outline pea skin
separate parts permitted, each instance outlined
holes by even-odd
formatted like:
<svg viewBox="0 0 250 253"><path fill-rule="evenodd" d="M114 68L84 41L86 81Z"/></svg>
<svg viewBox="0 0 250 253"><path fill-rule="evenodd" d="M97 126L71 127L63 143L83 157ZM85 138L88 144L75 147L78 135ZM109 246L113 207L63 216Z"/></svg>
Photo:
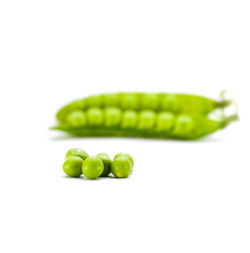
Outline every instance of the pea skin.
<svg viewBox="0 0 250 253"><path fill-rule="evenodd" d="M83 159L79 157L75 156L71 156L73 157L70 157L66 160L65 161L63 165L63 170L65 173L67 175L71 177L80 177L82 173L82 169Z"/></svg>
<svg viewBox="0 0 250 253"><path fill-rule="evenodd" d="M99 158L102 160L104 167L102 174L99 176L104 177L105 177L109 175L111 172L111 167L112 161L106 153L100 153L95 156Z"/></svg>
<svg viewBox="0 0 250 253"><path fill-rule="evenodd" d="M132 165L130 161L127 157L121 156L122 157L117 157L117 158L113 160L111 168L112 173L115 177L122 178L127 178L132 172Z"/></svg>
<svg viewBox="0 0 250 253"><path fill-rule="evenodd" d="M91 156L93 157L89 157L83 162L82 167L82 173L89 179L96 179L103 173L104 167L103 163L101 159L95 156Z"/></svg>
<svg viewBox="0 0 250 253"><path fill-rule="evenodd" d="M119 152L121 153L116 154L113 160L111 167L112 174L116 177L121 178L125 178L129 177L132 173L133 172L134 160L130 154L123 152Z"/></svg>

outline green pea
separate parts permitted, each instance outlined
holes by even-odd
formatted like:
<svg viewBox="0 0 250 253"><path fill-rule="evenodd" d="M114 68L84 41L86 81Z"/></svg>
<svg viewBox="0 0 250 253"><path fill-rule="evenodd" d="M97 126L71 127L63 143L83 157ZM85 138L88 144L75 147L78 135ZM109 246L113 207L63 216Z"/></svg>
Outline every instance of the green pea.
<svg viewBox="0 0 250 253"><path fill-rule="evenodd" d="M111 171L111 165L112 161L106 153L100 153L95 156L99 158L102 160L104 167L104 169L101 175L99 176L104 177L105 177L109 175Z"/></svg>
<svg viewBox="0 0 250 253"><path fill-rule="evenodd" d="M153 93L144 93L146 94L142 94L142 102L141 106L143 106L140 108L144 109L147 109L158 110L159 108L160 103L159 94Z"/></svg>
<svg viewBox="0 0 250 253"><path fill-rule="evenodd" d="M193 119L189 116L185 115L181 115L177 117L175 128L174 130L175 134L180 135L185 135L189 133L193 128L194 124Z"/></svg>
<svg viewBox="0 0 250 253"><path fill-rule="evenodd" d="M119 178L125 178L129 176L132 172L132 165L130 161L127 157L121 156L122 157L117 157L117 158L113 160L111 167L111 172L112 170L113 175Z"/></svg>
<svg viewBox="0 0 250 253"><path fill-rule="evenodd" d="M126 93L128 94L123 94L121 100L121 107L123 110L130 109L137 109L138 107L138 99L136 95L132 93Z"/></svg>
<svg viewBox="0 0 250 253"><path fill-rule="evenodd" d="M89 157L83 162L82 167L82 172L87 178L91 179L95 179L99 177L103 172L104 169L104 165L101 159L95 156L91 156L93 157Z"/></svg>
<svg viewBox="0 0 250 253"><path fill-rule="evenodd" d="M168 112L162 112L158 114L157 117L156 130L160 132L163 132L168 131L173 127L174 123L174 118L175 118L173 114Z"/></svg>
<svg viewBox="0 0 250 253"><path fill-rule="evenodd" d="M91 125L98 125L102 124L103 120L103 111L101 109L97 108L91 108L87 110L87 115L88 123Z"/></svg>
<svg viewBox="0 0 250 253"><path fill-rule="evenodd" d="M86 125L87 121L87 119L86 114L82 111L80 110L76 110L71 112L67 115L66 121L69 125L74 127L78 127Z"/></svg>
<svg viewBox="0 0 250 253"><path fill-rule="evenodd" d="M148 129L153 129L153 128L155 124L156 117L156 113L154 111L150 110L146 110L142 111L139 115L139 123L138 128L141 129L150 130Z"/></svg>
<svg viewBox="0 0 250 253"><path fill-rule="evenodd" d="M178 100L178 96L174 94L168 94L163 96L161 106L163 111L164 110L174 112L178 112L180 109L180 102Z"/></svg>
<svg viewBox="0 0 250 253"><path fill-rule="evenodd" d="M88 157L89 157L88 153L85 151L79 148L73 148L69 150L68 150L65 156L65 159L67 159L73 156L79 157L83 160L84 160Z"/></svg>
<svg viewBox="0 0 250 253"><path fill-rule="evenodd" d="M80 177L80 176L82 173L82 169L83 159L77 156L71 156L73 157L69 157L63 164L63 170L65 174L71 177Z"/></svg>
<svg viewBox="0 0 250 253"><path fill-rule="evenodd" d="M138 115L135 111L131 110L127 110L123 113L121 126L124 128L135 128L137 124L138 119Z"/></svg>
<svg viewBox="0 0 250 253"><path fill-rule="evenodd" d="M122 114L120 109L115 107L109 107L104 110L104 124L109 127L112 126L116 126L120 123Z"/></svg>
<svg viewBox="0 0 250 253"><path fill-rule="evenodd" d="M124 152L119 152L121 153L116 154L114 158L115 159L120 158L118 157L123 157L129 159L129 160L131 163L133 169L134 165L134 161L133 157L129 154Z"/></svg>

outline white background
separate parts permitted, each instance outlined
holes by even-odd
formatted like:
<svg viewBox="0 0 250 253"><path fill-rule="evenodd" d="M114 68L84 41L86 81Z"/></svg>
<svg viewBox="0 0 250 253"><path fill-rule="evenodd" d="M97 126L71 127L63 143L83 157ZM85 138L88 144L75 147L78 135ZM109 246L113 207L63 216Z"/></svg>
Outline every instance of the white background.
<svg viewBox="0 0 250 253"><path fill-rule="evenodd" d="M1 123L0 142L1 148L0 201L0 252L62 252L174 252L211 253L250 252L250 187L249 136L250 32L250 2L238 0L182 1L112 0L100 1L65 1L61 0L21 1L1 0L0 5L0 101ZM48 127L55 124L54 115L58 108L73 99L96 93L122 91L155 91L195 93L217 98L220 91L225 88L236 93L241 117L241 121L214 135L196 142L140 140L128 139L71 139L60 133L48 131ZM135 160L134 174L128 179L102 179L94 181L66 178L61 170L65 152L71 147L81 147L93 155L100 152L107 152L112 157L118 152L122 151L131 153Z"/></svg>

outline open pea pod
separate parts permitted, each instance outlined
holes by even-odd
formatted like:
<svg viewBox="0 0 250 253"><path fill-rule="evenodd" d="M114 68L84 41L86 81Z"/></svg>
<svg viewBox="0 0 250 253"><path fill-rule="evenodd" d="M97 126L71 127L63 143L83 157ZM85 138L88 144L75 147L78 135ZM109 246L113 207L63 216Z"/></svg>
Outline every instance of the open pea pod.
<svg viewBox="0 0 250 253"><path fill-rule="evenodd" d="M237 113L230 116L226 116L222 115L216 119L211 119L209 115L203 114L178 114L167 111L162 111L158 112L151 110L143 110L139 111L130 109L122 110L117 107L108 107L103 109L96 107L91 107L85 111L81 110L72 111L65 119L65 123L62 123L51 129L63 131L76 136L89 137L133 137L166 139L167 138L189 140L197 139L208 135L226 127L230 123L238 119Z"/></svg>
<svg viewBox="0 0 250 253"><path fill-rule="evenodd" d="M173 113L195 115L203 114L207 114L214 110L218 108L223 108L231 104L233 102L230 100L222 99L218 100L212 99L206 97L195 95L184 94L162 93L135 93L129 92L127 93L113 93L97 95L90 96L85 98L76 100L64 106L57 112L56 117L59 123L66 123L69 116L72 112L79 111L85 111L91 108L98 108L103 109L107 107L115 107L123 111L128 110L140 111L145 110L151 110L155 112L167 111Z"/></svg>

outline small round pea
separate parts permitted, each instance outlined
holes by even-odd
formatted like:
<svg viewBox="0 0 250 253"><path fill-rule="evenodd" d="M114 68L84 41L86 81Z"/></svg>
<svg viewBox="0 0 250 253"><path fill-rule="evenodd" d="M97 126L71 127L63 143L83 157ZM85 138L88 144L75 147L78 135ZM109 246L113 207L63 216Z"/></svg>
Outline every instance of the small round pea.
<svg viewBox="0 0 250 253"><path fill-rule="evenodd" d="M95 156L99 158L102 160L104 167L104 169L101 175L99 176L104 177L105 177L109 175L111 171L111 165L112 161L109 156L105 153L100 153Z"/></svg>
<svg viewBox="0 0 250 253"><path fill-rule="evenodd" d="M123 128L135 128L137 124L138 119L138 115L135 111L131 110L126 110L123 114L122 118L122 122L121 124Z"/></svg>
<svg viewBox="0 0 250 253"><path fill-rule="evenodd" d="M139 115L139 121L138 128L141 129L152 129L155 123L156 115L156 113L154 111L150 110L146 110L142 111Z"/></svg>
<svg viewBox="0 0 250 253"><path fill-rule="evenodd" d="M181 115L177 117L176 123L175 127L174 132L179 135L184 135L188 133L193 129L194 123L191 117L187 115Z"/></svg>
<svg viewBox="0 0 250 253"><path fill-rule="evenodd" d="M83 162L82 167L82 172L87 178L91 179L95 179L97 178L103 173L104 167L103 163L101 159L95 156L91 156L93 157L89 157Z"/></svg>
<svg viewBox="0 0 250 253"><path fill-rule="evenodd" d="M128 158L124 156L120 156L113 160L111 167L111 172L112 170L113 175L119 178L125 178L129 176L132 172L132 166L131 162Z"/></svg>
<svg viewBox="0 0 250 253"><path fill-rule="evenodd" d="M110 126L117 126L119 123L121 119L121 116L122 114L120 109L116 107L107 107L104 111L104 121L105 125L109 127Z"/></svg>
<svg viewBox="0 0 250 253"><path fill-rule="evenodd" d="M103 110L102 110L99 108L94 107L87 110L87 119L89 124L92 125L97 125L95 126L102 124L103 120Z"/></svg>
<svg viewBox="0 0 250 253"><path fill-rule="evenodd" d="M69 159L67 158L74 156L80 157L83 161L84 160L88 157L89 157L88 153L85 151L79 148L73 148L69 150L68 150L65 156L65 159Z"/></svg>
<svg viewBox="0 0 250 253"><path fill-rule="evenodd" d="M78 127L86 125L87 121L87 119L86 115L83 111L79 110L75 110L70 113L69 114L66 119L66 121L69 125L74 127Z"/></svg>
<svg viewBox="0 0 250 253"><path fill-rule="evenodd" d="M80 177L80 176L82 173L82 169L83 159L80 159L82 158L75 156L71 156L73 157L69 157L63 164L63 170L65 174L71 177Z"/></svg>
<svg viewBox="0 0 250 253"><path fill-rule="evenodd" d="M134 165L134 161L133 157L129 154L124 152L119 152L121 153L117 153L114 158L115 159L120 158L118 157L123 157L129 159L129 160L131 163L133 169Z"/></svg>
<svg viewBox="0 0 250 253"><path fill-rule="evenodd" d="M175 118L174 114L173 114L169 112L162 112L158 114L157 117L156 130L160 132L168 131L169 130L173 127L174 123L174 118Z"/></svg>

